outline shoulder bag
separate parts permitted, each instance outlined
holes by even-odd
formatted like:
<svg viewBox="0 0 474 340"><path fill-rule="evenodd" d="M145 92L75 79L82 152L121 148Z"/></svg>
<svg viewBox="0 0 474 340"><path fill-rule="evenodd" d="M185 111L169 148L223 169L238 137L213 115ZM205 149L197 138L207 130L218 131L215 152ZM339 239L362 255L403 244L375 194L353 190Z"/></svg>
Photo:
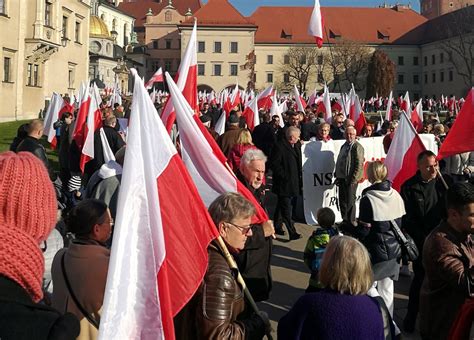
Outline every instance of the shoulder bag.
<svg viewBox="0 0 474 340"><path fill-rule="evenodd" d="M395 235L401 247L402 251L402 257L408 261L415 261L419 256L419 251L413 239L408 234L404 234L395 221L396 220L391 220L390 222Z"/></svg>

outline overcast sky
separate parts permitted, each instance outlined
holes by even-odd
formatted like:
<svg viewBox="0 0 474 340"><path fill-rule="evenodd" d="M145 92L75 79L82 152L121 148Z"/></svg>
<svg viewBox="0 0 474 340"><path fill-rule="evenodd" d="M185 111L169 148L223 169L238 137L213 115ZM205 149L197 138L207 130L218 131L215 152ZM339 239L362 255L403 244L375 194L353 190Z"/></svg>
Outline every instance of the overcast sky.
<svg viewBox="0 0 474 340"><path fill-rule="evenodd" d="M253 13L256 7L263 6L314 6L314 0L229 0L243 15L247 16ZM383 1L369 0L320 0L321 6L346 6L369 7L377 7L384 2ZM415 0L411 4L414 10L419 11L419 1ZM202 3L206 3L208 0L201 0ZM387 3L391 3L390 1L386 1Z"/></svg>

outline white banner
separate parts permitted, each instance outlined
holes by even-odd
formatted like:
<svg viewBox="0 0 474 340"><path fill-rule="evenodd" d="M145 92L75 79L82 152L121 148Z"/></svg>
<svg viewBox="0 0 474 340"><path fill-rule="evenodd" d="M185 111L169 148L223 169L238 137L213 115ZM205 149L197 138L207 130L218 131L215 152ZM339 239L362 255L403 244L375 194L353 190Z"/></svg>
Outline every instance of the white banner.
<svg viewBox="0 0 474 340"><path fill-rule="evenodd" d="M339 210L337 186L334 185L334 174L336 161L341 147L346 140L332 140L328 142L314 141L304 143L302 150L303 188L304 210L306 223L311 224L317 224L316 219L317 210L322 207L330 207L336 215L336 221L342 221L341 215ZM364 147L364 154L365 158L363 179L359 183L356 198L356 216L358 216L359 202L362 190L371 185L366 177L365 170L368 162L378 160L384 160L386 155L383 148L383 137L373 137L369 138L362 138L357 141ZM437 154L438 148L436 143L432 134L421 134L420 136L426 148Z"/></svg>

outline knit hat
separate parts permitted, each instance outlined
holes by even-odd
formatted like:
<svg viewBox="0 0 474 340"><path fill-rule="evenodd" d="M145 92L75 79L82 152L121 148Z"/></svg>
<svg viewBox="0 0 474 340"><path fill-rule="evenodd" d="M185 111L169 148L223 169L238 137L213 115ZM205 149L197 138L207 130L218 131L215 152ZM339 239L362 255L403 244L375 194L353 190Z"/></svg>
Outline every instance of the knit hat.
<svg viewBox="0 0 474 340"><path fill-rule="evenodd" d="M10 152L0 154L0 274L5 276L16 282L26 290L34 301L39 301L42 297L42 280L44 269L44 258L39 246L41 242L45 240L55 225L57 204L54 190L46 169L42 162L32 154L28 152L21 152L17 154Z"/></svg>

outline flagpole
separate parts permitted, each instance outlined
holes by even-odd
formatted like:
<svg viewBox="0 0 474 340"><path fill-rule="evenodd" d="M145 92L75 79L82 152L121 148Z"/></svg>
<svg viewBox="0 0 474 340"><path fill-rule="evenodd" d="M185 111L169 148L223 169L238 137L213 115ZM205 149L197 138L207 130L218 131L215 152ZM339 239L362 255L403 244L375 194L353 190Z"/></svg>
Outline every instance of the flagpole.
<svg viewBox="0 0 474 340"><path fill-rule="evenodd" d="M344 97L339 79L338 81L338 85L341 96L342 101L343 105L344 113L346 117L349 117L346 107ZM332 60L334 64L334 56L332 51L331 44L329 38L329 34L327 28L328 27L324 27L326 34L327 42ZM335 77L335 74L332 75ZM335 67L334 68L335 70ZM329 89L328 90L329 92Z"/></svg>
<svg viewBox="0 0 474 340"><path fill-rule="evenodd" d="M411 121L408 117L407 113L403 110L400 112L404 115L408 122L410 127L417 137L420 138L418 133L414 127ZM449 188L449 187L446 182L442 175L441 175L440 171L438 167L436 167L437 176L439 177L445 188L447 191Z"/></svg>

